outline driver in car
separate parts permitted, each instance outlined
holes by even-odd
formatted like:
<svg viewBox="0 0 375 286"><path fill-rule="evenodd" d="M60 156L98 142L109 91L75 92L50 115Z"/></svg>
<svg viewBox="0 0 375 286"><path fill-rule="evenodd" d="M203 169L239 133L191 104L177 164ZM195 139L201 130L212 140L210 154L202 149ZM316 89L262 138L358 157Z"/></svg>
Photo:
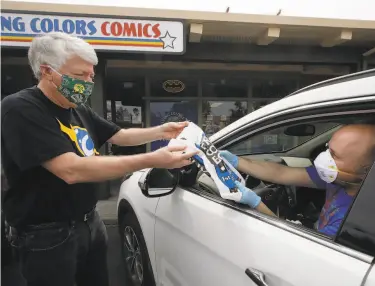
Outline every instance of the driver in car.
<svg viewBox="0 0 375 286"><path fill-rule="evenodd" d="M238 170L261 180L283 185L287 185L300 186L326 190L326 200L319 217L316 227L317 231L328 236L334 236L337 232L355 196L358 192L362 181L375 159L375 125L365 124L358 124L354 125L347 125L336 131L327 145L327 150L319 154L315 160L314 165L306 168L290 167L271 162L263 162L240 158L228 151L221 151L220 155L224 158ZM246 204L259 211L270 215L274 215L264 204L259 196L252 191L241 184L237 185L242 194L240 202Z"/></svg>

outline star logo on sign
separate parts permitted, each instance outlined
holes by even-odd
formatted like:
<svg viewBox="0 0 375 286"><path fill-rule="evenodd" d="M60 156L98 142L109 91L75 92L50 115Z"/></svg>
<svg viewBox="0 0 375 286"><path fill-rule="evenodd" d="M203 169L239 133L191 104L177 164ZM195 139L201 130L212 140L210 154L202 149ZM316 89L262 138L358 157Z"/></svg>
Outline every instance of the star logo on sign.
<svg viewBox="0 0 375 286"><path fill-rule="evenodd" d="M168 31L167 31L165 35L164 36L159 38L163 43L163 49L167 48L168 47L172 48L173 49L174 49L174 45L173 45L175 40L176 40L177 37L174 37L170 35Z"/></svg>

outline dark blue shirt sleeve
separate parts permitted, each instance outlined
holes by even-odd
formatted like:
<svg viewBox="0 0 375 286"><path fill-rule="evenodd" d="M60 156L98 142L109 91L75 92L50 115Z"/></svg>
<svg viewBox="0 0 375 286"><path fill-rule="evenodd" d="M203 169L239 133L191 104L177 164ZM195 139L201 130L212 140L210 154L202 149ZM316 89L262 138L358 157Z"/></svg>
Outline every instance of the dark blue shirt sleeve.
<svg viewBox="0 0 375 286"><path fill-rule="evenodd" d="M332 223L327 225L324 227L320 229L318 229L319 232L325 235L332 237L336 235L340 227L342 220L337 220Z"/></svg>
<svg viewBox="0 0 375 286"><path fill-rule="evenodd" d="M317 188L322 189L326 189L327 185L327 183L320 178L318 173L315 167L313 166L309 166L311 167L307 167L306 170L310 178L316 186Z"/></svg>

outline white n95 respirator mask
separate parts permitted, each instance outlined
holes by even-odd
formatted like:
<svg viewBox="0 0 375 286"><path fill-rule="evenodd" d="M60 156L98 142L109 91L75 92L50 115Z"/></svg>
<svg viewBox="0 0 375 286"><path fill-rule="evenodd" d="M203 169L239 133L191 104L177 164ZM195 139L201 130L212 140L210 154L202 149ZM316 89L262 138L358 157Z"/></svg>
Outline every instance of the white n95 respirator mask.
<svg viewBox="0 0 375 286"><path fill-rule="evenodd" d="M339 172L336 164L331 154L329 149L327 149L327 150L319 154L315 160L314 163L315 166L319 176L322 180L328 183L331 183L337 179L338 173Z"/></svg>

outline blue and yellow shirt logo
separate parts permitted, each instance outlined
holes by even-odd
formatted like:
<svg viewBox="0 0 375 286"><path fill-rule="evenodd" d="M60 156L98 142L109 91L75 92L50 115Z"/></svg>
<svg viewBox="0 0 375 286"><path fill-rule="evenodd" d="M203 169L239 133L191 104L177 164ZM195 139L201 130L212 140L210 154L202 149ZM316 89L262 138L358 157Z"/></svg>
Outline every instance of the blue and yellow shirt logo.
<svg viewBox="0 0 375 286"><path fill-rule="evenodd" d="M76 146L77 150L84 156L88 156L97 155L99 154L95 148L94 143L92 139L89 135L86 129L79 126L73 126L71 125L68 127L63 124L57 119L58 122L60 126L61 131L67 135L70 139Z"/></svg>

